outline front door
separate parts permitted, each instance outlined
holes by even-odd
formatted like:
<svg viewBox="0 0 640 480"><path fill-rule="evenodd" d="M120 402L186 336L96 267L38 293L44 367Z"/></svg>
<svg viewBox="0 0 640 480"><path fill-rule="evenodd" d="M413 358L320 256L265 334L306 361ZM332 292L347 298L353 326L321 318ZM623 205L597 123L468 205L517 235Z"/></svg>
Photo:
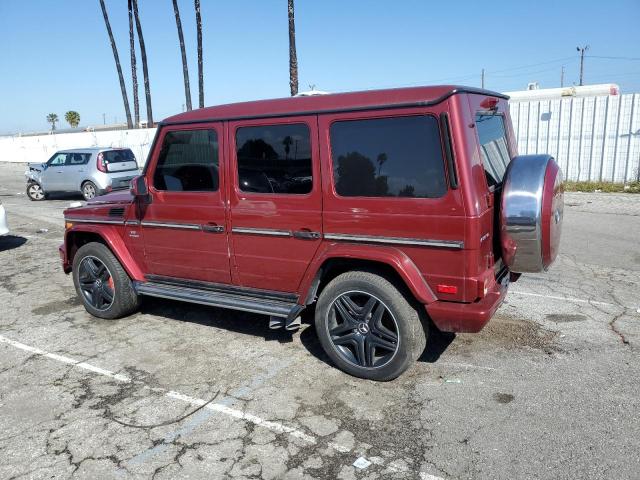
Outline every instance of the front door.
<svg viewBox="0 0 640 480"><path fill-rule="evenodd" d="M275 120L250 120L229 123L230 153L230 199L235 280L239 285L261 289L291 292L297 291L300 281L320 244L322 235L320 170L318 158L317 120L314 115Z"/></svg>
<svg viewBox="0 0 640 480"><path fill-rule="evenodd" d="M162 128L152 154L147 174L149 186L149 199L140 203L138 215L144 240L146 265L150 274L185 279L222 283L231 283L230 264L226 226L226 211L224 199L224 162L221 155L222 125L217 122L198 127L180 126Z"/></svg>
<svg viewBox="0 0 640 480"><path fill-rule="evenodd" d="M48 160L46 169L41 174L40 180L41 182L41 186L46 192L63 191L64 189L64 178L66 170L65 163L69 154L64 152L56 153L56 154Z"/></svg>

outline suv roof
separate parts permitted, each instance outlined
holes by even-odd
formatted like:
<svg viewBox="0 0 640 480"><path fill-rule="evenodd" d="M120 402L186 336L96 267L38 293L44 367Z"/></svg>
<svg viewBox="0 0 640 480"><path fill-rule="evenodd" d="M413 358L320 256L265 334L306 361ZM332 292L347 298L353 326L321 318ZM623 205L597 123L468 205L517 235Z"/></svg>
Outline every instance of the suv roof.
<svg viewBox="0 0 640 480"><path fill-rule="evenodd" d="M93 153L111 150L131 150L127 147L87 147L89 148L66 149L62 150L59 150L55 153Z"/></svg>
<svg viewBox="0 0 640 480"><path fill-rule="evenodd" d="M202 121L226 120L285 116L314 113L364 109L427 105L440 103L456 93L472 93L509 99L505 95L500 93L476 88L451 85L402 88L308 96L303 96L235 103L203 108L169 117L160 124L192 123Z"/></svg>

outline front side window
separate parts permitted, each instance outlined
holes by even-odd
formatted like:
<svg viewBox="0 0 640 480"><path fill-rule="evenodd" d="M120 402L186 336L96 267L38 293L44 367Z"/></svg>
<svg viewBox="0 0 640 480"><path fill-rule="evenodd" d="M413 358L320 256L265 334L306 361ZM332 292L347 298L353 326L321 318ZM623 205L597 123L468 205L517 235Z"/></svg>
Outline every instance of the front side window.
<svg viewBox="0 0 640 480"><path fill-rule="evenodd" d="M447 189L440 135L437 120L431 116L409 116L403 117L340 121L331 124L330 135L335 189L338 195L348 197L395 197L436 198L444 195Z"/></svg>
<svg viewBox="0 0 640 480"><path fill-rule="evenodd" d="M245 127L238 128L236 132L236 150L238 169L239 189L244 192L286 194L306 194L312 191L312 164L310 134L309 128L304 124L289 124L285 125L272 125Z"/></svg>
<svg viewBox="0 0 640 480"><path fill-rule="evenodd" d="M48 161L48 166L62 166L65 164L68 154L66 153L59 153L55 155Z"/></svg>
<svg viewBox="0 0 640 480"><path fill-rule="evenodd" d="M503 116L490 113L478 113L476 116L476 123L478 136L480 144L483 163L488 183L491 188L501 184L510 158L505 131Z"/></svg>
<svg viewBox="0 0 640 480"><path fill-rule="evenodd" d="M154 186L157 190L172 191L195 191L206 192L217 191L219 187L219 166L217 133L213 130L181 130L167 132L164 137L162 146L154 174Z"/></svg>

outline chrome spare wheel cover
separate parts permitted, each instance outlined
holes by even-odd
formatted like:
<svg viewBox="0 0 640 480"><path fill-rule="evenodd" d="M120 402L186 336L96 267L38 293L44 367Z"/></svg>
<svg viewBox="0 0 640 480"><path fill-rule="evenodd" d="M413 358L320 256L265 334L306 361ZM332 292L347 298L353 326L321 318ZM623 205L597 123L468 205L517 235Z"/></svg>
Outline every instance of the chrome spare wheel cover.
<svg viewBox="0 0 640 480"><path fill-rule="evenodd" d="M504 263L514 272L525 273L545 271L556 258L559 246L564 203L563 198L563 180L562 173L554 159L548 155L521 155L511 160L504 178L500 211L500 239Z"/></svg>

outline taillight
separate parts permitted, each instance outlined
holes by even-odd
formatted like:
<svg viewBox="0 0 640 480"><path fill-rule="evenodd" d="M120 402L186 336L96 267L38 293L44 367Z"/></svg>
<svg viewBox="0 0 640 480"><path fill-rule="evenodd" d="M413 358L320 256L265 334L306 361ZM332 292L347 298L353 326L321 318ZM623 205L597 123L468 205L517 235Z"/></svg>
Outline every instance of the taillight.
<svg viewBox="0 0 640 480"><path fill-rule="evenodd" d="M101 172L107 172L106 166L106 162L105 162L103 153L98 153L97 158L97 169Z"/></svg>

